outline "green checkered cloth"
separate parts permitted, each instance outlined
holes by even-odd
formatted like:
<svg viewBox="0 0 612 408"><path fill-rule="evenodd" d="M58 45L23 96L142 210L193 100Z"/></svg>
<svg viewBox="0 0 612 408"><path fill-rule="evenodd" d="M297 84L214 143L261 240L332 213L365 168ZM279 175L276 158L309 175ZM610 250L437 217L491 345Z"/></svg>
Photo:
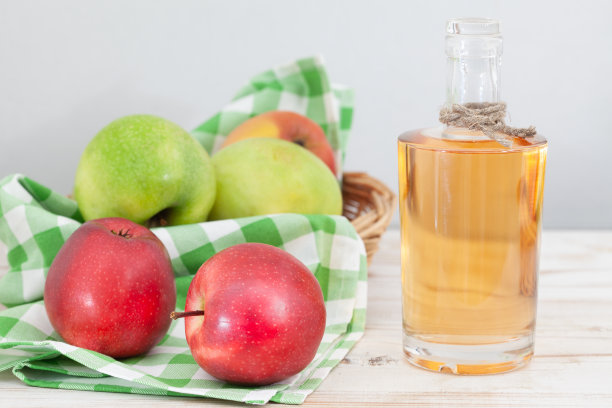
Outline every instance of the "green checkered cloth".
<svg viewBox="0 0 612 408"><path fill-rule="evenodd" d="M202 263L220 250L239 243L260 242L275 245L296 256L314 273L322 288L326 304L327 318L325 334L314 360L300 373L284 381L264 387L246 387L225 383L207 374L193 360L185 339L183 319L175 320L163 340L146 355L120 360L64 343L49 323L42 299L46 274L54 257L64 242L81 224L82 220L75 202L22 175L12 175L0 180L0 302L9 307L0 312L0 370L9 369L26 384L42 387L162 395L200 396L261 404L271 401L298 405L316 388L363 334L365 323L367 281L366 256L363 244L348 220L340 216L283 214L234 219L179 226L154 228L153 232L162 240L169 252L176 277L178 311L184 308L187 290L193 275ZM320 58L303 60L269 71L254 78L223 111L199 127L193 134L211 152L232 128L250 116L271 109L293 110L307 114L323 126L340 158L346 144L352 110L352 96L349 90L330 86Z"/></svg>
<svg viewBox="0 0 612 408"><path fill-rule="evenodd" d="M195 129L191 134L213 155L220 147L227 135L237 126L249 118L271 110L286 110L296 112L308 117L320 125L325 132L328 140L335 153L338 173L341 174L352 121L354 96L352 89L330 83L321 57L313 57L275 68L256 76L238 92L233 101L221 111Z"/></svg>

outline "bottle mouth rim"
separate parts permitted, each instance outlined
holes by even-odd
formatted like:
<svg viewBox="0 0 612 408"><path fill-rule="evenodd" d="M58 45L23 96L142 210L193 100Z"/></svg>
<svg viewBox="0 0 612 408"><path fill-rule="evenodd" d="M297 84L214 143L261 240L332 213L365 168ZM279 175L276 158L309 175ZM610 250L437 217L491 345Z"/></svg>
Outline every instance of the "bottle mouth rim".
<svg viewBox="0 0 612 408"><path fill-rule="evenodd" d="M449 19L446 24L446 31L448 35L484 36L500 36L500 21L497 19L483 18L467 17L465 18L457 18Z"/></svg>

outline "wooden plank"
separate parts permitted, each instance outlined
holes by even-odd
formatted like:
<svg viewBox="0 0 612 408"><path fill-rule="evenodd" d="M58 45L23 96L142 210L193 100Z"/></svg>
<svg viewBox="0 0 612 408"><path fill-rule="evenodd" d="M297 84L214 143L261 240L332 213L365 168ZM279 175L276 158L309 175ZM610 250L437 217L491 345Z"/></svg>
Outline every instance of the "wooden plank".
<svg viewBox="0 0 612 408"><path fill-rule="evenodd" d="M432 373L412 366L404 356L401 345L401 298L398 230L386 233L369 271L367 329L364 337L342 362L307 400L303 407L443 406L531 407L536 406L572 407L579 406L612 407L612 381L609 374L612 370L612 231L545 231L543 238L536 337L536 352L534 360L525 368L501 375L469 377ZM0 373L0 406L39 407L61 407L83 405L94 407L120 404L127 407L147 405L151 407L174 406L243 406L238 404L192 398L164 397L54 390L26 387L9 372Z"/></svg>

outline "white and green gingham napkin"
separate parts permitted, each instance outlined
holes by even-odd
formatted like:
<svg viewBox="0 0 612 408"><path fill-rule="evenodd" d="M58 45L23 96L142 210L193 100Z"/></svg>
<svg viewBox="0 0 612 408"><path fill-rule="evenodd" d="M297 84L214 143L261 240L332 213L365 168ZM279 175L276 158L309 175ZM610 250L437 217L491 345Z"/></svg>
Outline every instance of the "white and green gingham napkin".
<svg viewBox="0 0 612 408"><path fill-rule="evenodd" d="M194 362L185 340L183 318L175 321L162 341L146 355L120 360L64 343L50 325L42 299L46 273L57 251L82 221L75 202L22 175L12 175L0 180L0 302L9 308L0 311L0 370L11 369L15 375L27 384L42 387L146 394L200 396L261 404L272 401L299 405L316 388L364 333L367 281L366 258L363 244L348 220L339 216L283 214L226 220L152 229L168 249L176 275L177 309L184 308L187 289L193 275L205 260L226 247L243 242L263 242L282 248L296 256L314 273L323 290L327 311L326 333L313 362L299 374L280 383L262 387L246 387L229 384L211 377ZM255 77L226 108L196 129L192 134L212 153L229 131L246 119L259 113L276 109L296 111L305 114L323 126L339 159L343 157L352 115L352 94L349 89L331 87L320 58L309 58L271 70Z"/></svg>
<svg viewBox="0 0 612 408"><path fill-rule="evenodd" d="M341 175L353 113L353 93L352 89L330 83L321 57L314 57L296 61L262 73L252 78L237 94L233 101L221 111L195 129L192 134L210 153L214 153L219 149L225 138L235 127L249 118L271 110L287 110L299 113L308 117L320 125L324 131L335 153L338 171Z"/></svg>

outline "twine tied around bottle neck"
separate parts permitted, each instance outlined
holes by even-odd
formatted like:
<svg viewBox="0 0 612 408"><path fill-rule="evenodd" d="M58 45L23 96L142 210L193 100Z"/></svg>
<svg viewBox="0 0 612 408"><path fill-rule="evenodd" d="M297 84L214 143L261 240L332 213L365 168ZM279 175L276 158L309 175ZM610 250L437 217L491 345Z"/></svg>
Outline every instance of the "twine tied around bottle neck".
<svg viewBox="0 0 612 408"><path fill-rule="evenodd" d="M534 126L526 128L518 128L509 126L505 124L506 109L506 103L502 102L498 103L485 102L481 103L453 104L450 106L445 106L440 110L439 121L444 124L450 126L467 128L471 130L482 131L485 135L506 147L511 147L512 141L506 137L506 135L524 138L536 135L536 130Z"/></svg>

